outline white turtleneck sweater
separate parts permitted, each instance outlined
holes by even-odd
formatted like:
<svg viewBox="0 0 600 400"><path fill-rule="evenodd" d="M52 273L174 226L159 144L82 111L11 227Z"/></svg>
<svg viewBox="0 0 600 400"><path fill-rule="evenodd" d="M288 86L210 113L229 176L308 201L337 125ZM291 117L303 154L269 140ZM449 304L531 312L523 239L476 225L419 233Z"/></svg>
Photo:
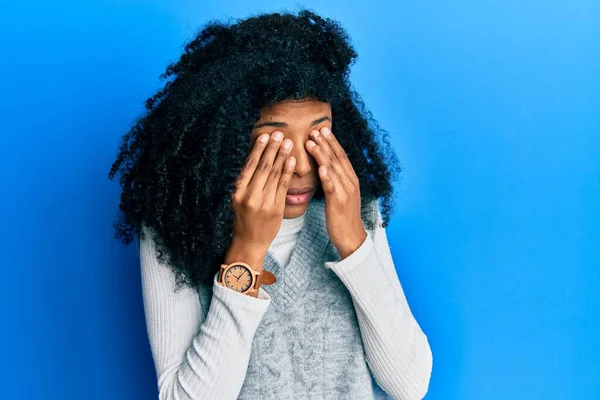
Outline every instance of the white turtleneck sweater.
<svg viewBox="0 0 600 400"><path fill-rule="evenodd" d="M271 244L270 251L281 266L285 266L289 263L292 251L298 237L304 225L305 219L305 213L300 216L295 218L281 220L282 224L277 235Z"/></svg>
<svg viewBox="0 0 600 400"><path fill-rule="evenodd" d="M204 320L198 294L195 290L186 286L176 293L173 288L175 283L174 275L171 270L157 261L155 250L149 240L140 242L141 273L144 305L148 335L158 381L159 400L210 399L226 400L235 399L244 380L254 334L271 301L269 294L260 287L258 299L239 293L213 282L213 300L210 307L215 307L220 311L211 313L212 319ZM378 226L372 241L385 268L386 284L391 282L401 302L398 308L406 311L409 318L402 319L394 318L395 311L372 309L369 318L374 319L402 321L403 326L394 326L384 323L379 325L389 327L390 332L373 332L366 330L360 334L374 336L363 340L375 341L379 337L402 337L405 341L404 347L410 349L417 358L411 363L411 375L421 378L407 381L400 378L405 372L399 373L396 383L396 393L388 393L397 399L412 399L421 397L407 397L402 393L426 393L432 367L432 357L427 338L413 317L396 274L384 228ZM296 218L283 219L280 229L269 250L281 266L287 265L297 239L305 223L305 214ZM403 355L399 353L392 357L388 354L378 362L386 364L371 366L392 372L407 365ZM383 289L375 279L365 280L366 276L360 276L361 281L353 283L361 293L374 294ZM352 255L342 262L341 268L351 269L355 259ZM200 396L197 387L189 387L187 382L202 382L205 387ZM230 349L238 357L222 357L223 348ZM355 253L365 254L367 239Z"/></svg>

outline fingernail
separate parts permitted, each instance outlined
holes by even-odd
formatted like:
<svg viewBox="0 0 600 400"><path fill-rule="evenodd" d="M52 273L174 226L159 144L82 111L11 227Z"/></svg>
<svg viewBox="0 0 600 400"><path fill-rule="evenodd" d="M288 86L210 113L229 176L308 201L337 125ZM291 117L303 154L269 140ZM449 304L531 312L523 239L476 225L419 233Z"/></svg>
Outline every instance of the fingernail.
<svg viewBox="0 0 600 400"><path fill-rule="evenodd" d="M316 139L318 138L319 134L319 132L315 130L316 131L312 131L313 138Z"/></svg>
<svg viewBox="0 0 600 400"><path fill-rule="evenodd" d="M325 128L322 128L322 133L327 136L331 134L331 130L327 127L323 127Z"/></svg>
<svg viewBox="0 0 600 400"><path fill-rule="evenodd" d="M259 141L262 143L266 143L269 137L269 136L264 134L259 137Z"/></svg>
<svg viewBox="0 0 600 400"><path fill-rule="evenodd" d="M288 149L291 147L292 142L289 140L284 140L283 144L283 148Z"/></svg>
<svg viewBox="0 0 600 400"><path fill-rule="evenodd" d="M276 132L273 135L273 139L276 141L282 140L281 139L283 136L284 135L280 132Z"/></svg>

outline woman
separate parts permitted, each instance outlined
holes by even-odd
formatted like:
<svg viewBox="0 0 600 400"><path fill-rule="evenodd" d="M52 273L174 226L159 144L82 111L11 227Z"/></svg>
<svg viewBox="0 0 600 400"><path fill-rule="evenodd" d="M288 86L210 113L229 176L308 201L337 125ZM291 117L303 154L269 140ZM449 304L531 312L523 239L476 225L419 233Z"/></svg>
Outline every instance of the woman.
<svg viewBox="0 0 600 400"><path fill-rule="evenodd" d="M337 23L306 11L259 15L228 25L212 21L187 45L179 61L168 66L163 78L170 78L162 89L146 102L146 112L122 139L121 149L109 175L111 179L119 172L123 189L116 231L125 244L139 237L144 303L149 340L156 369L160 399L365 399L372 398L421 399L427 391L433 362L428 340L413 317L396 274L385 231L389 219L393 173L399 171L393 151L349 83L349 67L357 56L344 30ZM382 198L385 222L377 203Z"/></svg>

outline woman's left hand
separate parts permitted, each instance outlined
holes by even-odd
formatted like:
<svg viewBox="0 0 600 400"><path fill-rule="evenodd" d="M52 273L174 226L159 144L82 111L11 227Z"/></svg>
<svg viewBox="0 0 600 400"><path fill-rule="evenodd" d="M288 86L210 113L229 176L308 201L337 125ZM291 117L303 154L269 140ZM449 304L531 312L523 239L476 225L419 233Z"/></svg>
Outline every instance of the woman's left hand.
<svg viewBox="0 0 600 400"><path fill-rule="evenodd" d="M313 130L310 135L312 140L308 140L306 144L307 151L314 157L319 166L318 170L325 197L325 211L327 228L330 239L340 254L342 260L354 252L364 241L367 235L361 219L361 201L359 180L346 153L329 128L323 127L319 131Z"/></svg>

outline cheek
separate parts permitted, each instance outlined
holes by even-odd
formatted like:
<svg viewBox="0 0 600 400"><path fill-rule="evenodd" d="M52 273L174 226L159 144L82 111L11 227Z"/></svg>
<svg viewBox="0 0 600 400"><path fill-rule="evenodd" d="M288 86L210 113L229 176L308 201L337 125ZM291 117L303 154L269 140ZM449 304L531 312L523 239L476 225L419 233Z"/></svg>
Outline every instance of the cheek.
<svg viewBox="0 0 600 400"><path fill-rule="evenodd" d="M319 175L318 170L319 165L315 163L312 167L311 170L311 174L313 177L313 181L319 183L319 184L321 183L321 179Z"/></svg>

